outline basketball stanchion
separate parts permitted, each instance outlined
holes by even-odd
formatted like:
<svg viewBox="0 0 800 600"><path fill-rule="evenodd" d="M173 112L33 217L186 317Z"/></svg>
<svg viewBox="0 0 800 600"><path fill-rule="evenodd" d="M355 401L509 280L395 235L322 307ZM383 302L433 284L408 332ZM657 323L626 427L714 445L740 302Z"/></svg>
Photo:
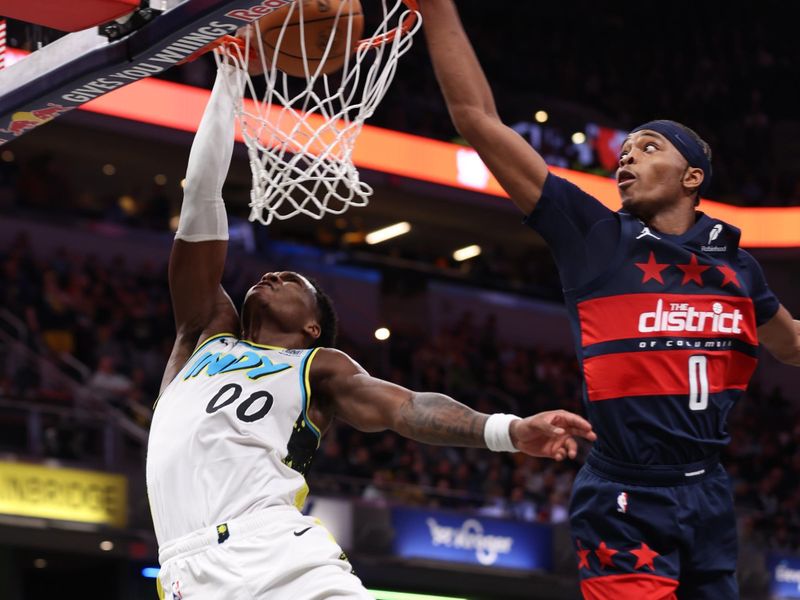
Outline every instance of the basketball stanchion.
<svg viewBox="0 0 800 600"><path fill-rule="evenodd" d="M234 65L246 74L244 101L238 102L237 120L247 146L252 175L250 220L265 224L303 214L319 220L326 214L341 214L352 206L366 206L373 189L361 179L353 163L353 149L363 125L383 99L395 75L399 58L411 49L413 37L421 24L415 0L380 0L382 18L370 37L361 39L364 20L359 0L332 0L325 2L296 2L239 31L236 37L228 37L216 46L215 56L218 64ZM378 2L365 0L365 11Z"/></svg>

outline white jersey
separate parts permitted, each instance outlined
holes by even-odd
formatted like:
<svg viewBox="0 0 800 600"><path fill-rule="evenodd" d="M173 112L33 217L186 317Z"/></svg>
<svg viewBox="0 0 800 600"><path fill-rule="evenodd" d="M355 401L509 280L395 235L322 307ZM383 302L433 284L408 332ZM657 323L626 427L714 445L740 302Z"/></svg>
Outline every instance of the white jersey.
<svg viewBox="0 0 800 600"><path fill-rule="evenodd" d="M319 444L320 432L307 416L310 395L308 372L317 349L288 350L255 344L237 339L229 334L221 334L210 338L200 345L157 401L149 437L146 471L148 496L159 546L194 531L273 506L286 505L301 508L308 491L304 475Z"/></svg>

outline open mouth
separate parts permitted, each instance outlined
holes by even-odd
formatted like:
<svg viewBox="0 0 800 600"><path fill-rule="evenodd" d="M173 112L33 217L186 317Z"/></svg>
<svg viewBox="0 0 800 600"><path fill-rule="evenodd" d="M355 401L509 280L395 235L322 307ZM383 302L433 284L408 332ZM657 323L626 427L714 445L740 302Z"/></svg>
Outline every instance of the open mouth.
<svg viewBox="0 0 800 600"><path fill-rule="evenodd" d="M617 174L618 186L621 187L625 187L635 181L636 177L632 172L625 170L619 170Z"/></svg>

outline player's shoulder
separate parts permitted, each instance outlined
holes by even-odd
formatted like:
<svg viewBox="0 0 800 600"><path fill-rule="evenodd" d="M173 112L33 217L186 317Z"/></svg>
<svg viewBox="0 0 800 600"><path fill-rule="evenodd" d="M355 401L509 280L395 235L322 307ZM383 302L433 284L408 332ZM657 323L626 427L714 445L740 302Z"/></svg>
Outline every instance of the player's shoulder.
<svg viewBox="0 0 800 600"><path fill-rule="evenodd" d="M749 252L741 247L736 248L735 252L729 256L728 260L735 264L731 265L738 269L742 269L747 271L754 270L760 270L761 268L757 259Z"/></svg>
<svg viewBox="0 0 800 600"><path fill-rule="evenodd" d="M524 221L527 225L535 227L540 224L539 220L547 215L546 222L552 222L555 215L582 222L588 220L595 221L613 216L615 212L606 206L596 197L582 188L577 184L550 171L545 180L540 197L533 211Z"/></svg>
<svg viewBox="0 0 800 600"><path fill-rule="evenodd" d="M749 264L759 264L758 260L748 251L742 248L738 248L737 251L736 257L738 261Z"/></svg>
<svg viewBox="0 0 800 600"><path fill-rule="evenodd" d="M542 196L554 197L576 195L597 199L575 183L550 171L549 171L544 183L542 191Z"/></svg>
<svg viewBox="0 0 800 600"><path fill-rule="evenodd" d="M764 277L762 268L758 260L749 252L741 248L738 247L735 259L737 271L743 271L752 278L757 277L762 278Z"/></svg>
<svg viewBox="0 0 800 600"><path fill-rule="evenodd" d="M365 371L355 360L346 353L340 350L332 348L322 347L315 349L313 361L311 365L311 374L316 378L324 379L329 377L361 373Z"/></svg>

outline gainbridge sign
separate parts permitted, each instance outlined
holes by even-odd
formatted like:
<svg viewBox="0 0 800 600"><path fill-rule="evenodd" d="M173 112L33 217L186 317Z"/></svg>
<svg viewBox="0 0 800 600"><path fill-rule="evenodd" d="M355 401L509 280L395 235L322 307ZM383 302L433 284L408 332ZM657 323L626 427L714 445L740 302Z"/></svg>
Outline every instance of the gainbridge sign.
<svg viewBox="0 0 800 600"><path fill-rule="evenodd" d="M50 467L18 463L0 462L0 514L12 515L107 525L123 528L127 525L127 480L124 476L93 471Z"/></svg>

